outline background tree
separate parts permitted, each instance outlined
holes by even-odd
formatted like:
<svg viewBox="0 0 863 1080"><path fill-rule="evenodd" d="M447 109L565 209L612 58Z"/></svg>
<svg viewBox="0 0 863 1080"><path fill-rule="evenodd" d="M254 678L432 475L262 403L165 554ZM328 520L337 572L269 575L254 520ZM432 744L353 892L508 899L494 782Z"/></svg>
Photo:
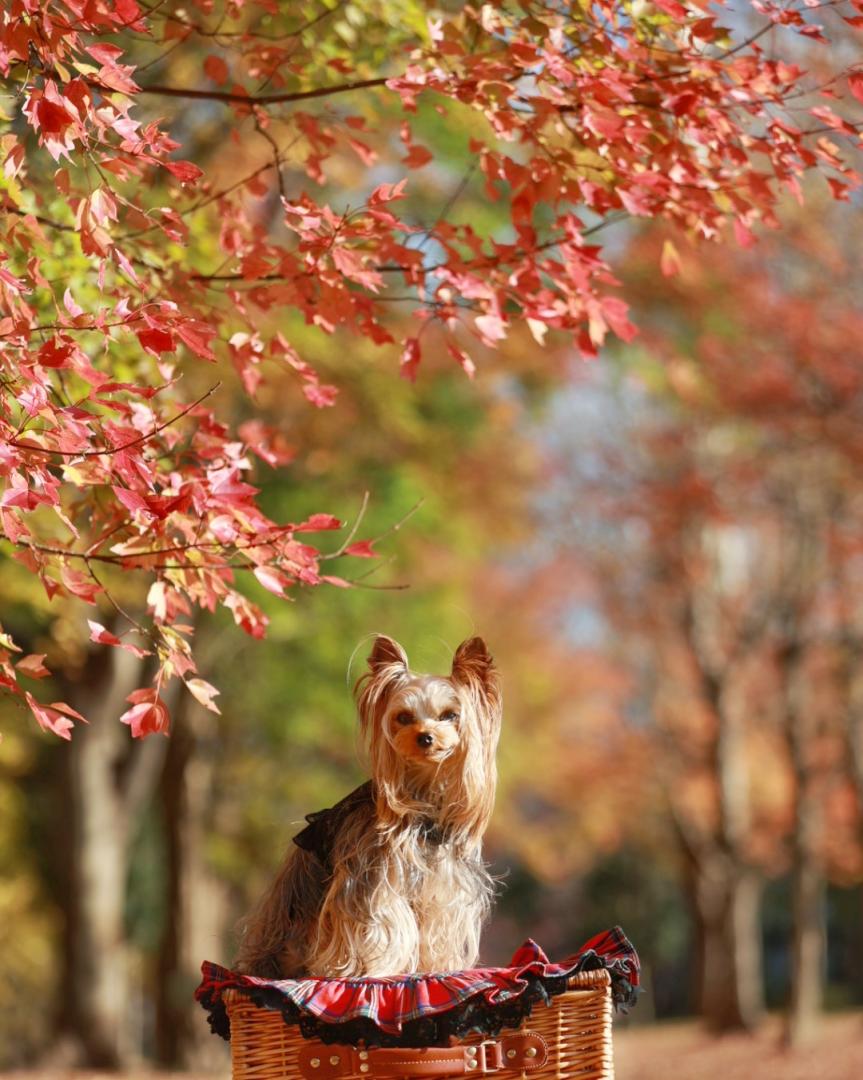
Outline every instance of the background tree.
<svg viewBox="0 0 863 1080"><path fill-rule="evenodd" d="M587 526L579 509L576 545L595 565L606 614L644 665L639 676L655 728L657 766L668 793L668 807L688 866L701 947L701 1002L706 1017L717 1028L756 1023L764 978L760 972L759 881L789 870L792 901L790 1039L797 1042L810 1032L819 1009L825 972L825 884L860 873L848 811L850 778L844 752L851 715L840 677L853 580L860 495L857 479L859 390L863 364L852 346L859 316L849 286L853 221L822 209L754 252L729 253L706 268L686 253L677 276L659 286L649 267L662 241L648 240L641 259L633 252L631 291L643 294L645 342L627 361L623 412L606 396L602 410L618 409L616 421L580 432L570 449L580 479L576 491L600 520ZM580 464L586 444L593 445L593 457ZM596 468L597 447L604 445L603 466Z"/></svg>

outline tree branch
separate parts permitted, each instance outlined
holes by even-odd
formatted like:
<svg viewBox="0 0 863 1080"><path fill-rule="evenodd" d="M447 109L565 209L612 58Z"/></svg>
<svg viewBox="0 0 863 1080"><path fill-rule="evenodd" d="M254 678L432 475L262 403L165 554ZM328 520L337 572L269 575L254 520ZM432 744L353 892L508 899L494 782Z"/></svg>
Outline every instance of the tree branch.
<svg viewBox="0 0 863 1080"><path fill-rule="evenodd" d="M43 447L13 439L7 440L8 444L27 451L70 458L84 458L115 454L141 444L152 438L166 428L175 423L210 396L222 385L219 381L197 399L191 403L175 415L154 428L149 432L121 445L86 451L65 451Z"/></svg>
<svg viewBox="0 0 863 1080"><path fill-rule="evenodd" d="M236 92L176 87L157 84L140 87L139 94L199 100L210 100L228 104L239 104L251 106L262 106L327 97L362 89L377 87L384 85L390 77L380 77L372 79L358 80L330 87L321 87L310 90L289 92L254 96ZM103 86L98 80L88 79L86 84L104 93L118 92L112 88Z"/></svg>

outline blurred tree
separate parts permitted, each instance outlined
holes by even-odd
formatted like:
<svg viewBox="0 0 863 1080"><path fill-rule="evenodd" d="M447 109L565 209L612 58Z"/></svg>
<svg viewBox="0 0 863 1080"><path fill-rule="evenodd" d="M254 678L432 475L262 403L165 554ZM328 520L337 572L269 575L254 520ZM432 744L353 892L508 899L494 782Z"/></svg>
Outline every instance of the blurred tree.
<svg viewBox="0 0 863 1080"><path fill-rule="evenodd" d="M685 349L698 365L697 370L681 358L681 337L664 347L653 343L669 362L674 394L706 429L700 437L711 439L708 424L725 429L727 466L736 486L730 503L726 495L716 508L721 520L734 521L741 563L750 565L738 584L753 609L757 640L747 642L751 662L763 649L771 696L764 702L779 722L790 768L791 805L790 838L793 925L790 1011L787 1036L794 1043L809 1037L820 1005L825 974L825 873L859 873L859 854L849 842L846 793L849 778L842 747L853 733L854 715L837 684L849 618L856 618L853 589L863 496L857 476L861 450L859 423L863 398L863 358L848 343L858 340L861 327L853 286L853 219L817 206L782 238L765 243L766 250L716 262L707 274L688 262L678 290L684 305L691 305L699 292L710 298L711 323L699 333L684 329ZM739 371L740 349L744 341L750 364ZM729 425L739 425L739 448L734 451Z"/></svg>
<svg viewBox="0 0 863 1080"><path fill-rule="evenodd" d="M761 877L791 865L793 923L789 1039L806 1038L820 1006L824 971L824 875L846 881L860 875L860 853L849 824L846 744L854 721L841 680L858 569L860 417L863 360L849 343L860 339L859 316L849 278L853 255L853 219L837 214L834 229L825 229L826 209L819 206L784 235L751 251L725 252L707 268L675 238L647 240L631 251L629 295L639 296L645 344L621 359L621 396L601 395L599 423L568 438L577 497L598 519L588 524L578 509L576 542L593 562L606 618L623 634L640 668L642 692L651 705L658 766L689 873L700 943L700 1008L713 1027L750 1026L758 1020L761 998L759 896ZM651 270L658 249L673 250L675 277L660 283Z"/></svg>

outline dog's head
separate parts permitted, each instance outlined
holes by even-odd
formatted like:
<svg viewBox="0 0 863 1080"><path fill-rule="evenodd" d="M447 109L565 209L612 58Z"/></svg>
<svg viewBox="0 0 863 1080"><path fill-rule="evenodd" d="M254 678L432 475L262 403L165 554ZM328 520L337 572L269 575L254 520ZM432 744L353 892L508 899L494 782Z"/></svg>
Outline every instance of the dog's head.
<svg viewBox="0 0 863 1080"><path fill-rule="evenodd" d="M446 677L412 672L404 649L390 637L378 636L368 660L369 671L358 682L356 692L361 729L367 741L376 787L398 816L420 803L436 802L440 814L451 820L461 818L474 824L481 818L484 829L493 801L495 781L494 757L500 729L501 702L497 671L483 639L475 637L463 642L454 654L451 673Z"/></svg>

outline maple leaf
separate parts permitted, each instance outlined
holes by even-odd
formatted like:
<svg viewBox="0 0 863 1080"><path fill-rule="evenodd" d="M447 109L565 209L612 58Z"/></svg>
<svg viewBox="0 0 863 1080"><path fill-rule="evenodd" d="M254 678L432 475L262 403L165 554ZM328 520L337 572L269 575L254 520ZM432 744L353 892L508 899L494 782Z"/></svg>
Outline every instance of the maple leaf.
<svg viewBox="0 0 863 1080"><path fill-rule="evenodd" d="M63 702L55 702L47 706L42 705L27 691L24 696L28 706L42 729L52 733L67 741L71 739L71 734L76 720L86 723L86 719L78 712Z"/></svg>
<svg viewBox="0 0 863 1080"><path fill-rule="evenodd" d="M409 337L405 341L400 363L400 373L402 377L412 382L415 381L419 365L421 361L421 353L419 341L416 337Z"/></svg>
<svg viewBox="0 0 863 1080"><path fill-rule="evenodd" d="M161 163L168 171L184 184L195 183L203 174L203 170L191 162L183 161L166 160Z"/></svg>
<svg viewBox="0 0 863 1080"><path fill-rule="evenodd" d="M863 103L863 72L854 72L848 75L848 86L855 98Z"/></svg>
<svg viewBox="0 0 863 1080"><path fill-rule="evenodd" d="M278 596L284 596L284 590L290 584L290 580L285 574L274 568L267 566L256 566L253 570L254 576L264 588Z"/></svg>
<svg viewBox="0 0 863 1080"><path fill-rule="evenodd" d="M151 655L151 651L143 649L123 641L100 624L94 621L87 619L90 630L90 640L94 642L121 648L129 652L138 658Z"/></svg>
<svg viewBox="0 0 863 1080"><path fill-rule="evenodd" d="M133 738L140 738L159 733L168 734L170 729L170 717L167 707L155 689L139 689L129 694L126 699L133 705L121 715L120 722L129 725Z"/></svg>
<svg viewBox="0 0 863 1080"><path fill-rule="evenodd" d="M220 715L220 711L213 701L213 698L221 692L204 680L199 678L185 679L185 684L187 688L197 701L207 709Z"/></svg>
<svg viewBox="0 0 863 1080"><path fill-rule="evenodd" d="M229 70L227 65L221 57L211 54L205 58L203 66L204 73L212 80L219 85L224 85L227 81L229 77Z"/></svg>
<svg viewBox="0 0 863 1080"><path fill-rule="evenodd" d="M343 554L351 556L365 558L378 558L377 554L373 549L373 541L366 540L354 542L345 548Z"/></svg>
<svg viewBox="0 0 863 1080"><path fill-rule="evenodd" d="M161 353L174 351L175 347L174 337L170 332L154 327L149 327L143 330L136 331L136 335L142 346L154 356L159 357Z"/></svg>
<svg viewBox="0 0 863 1080"><path fill-rule="evenodd" d="M34 654L23 657L15 666L16 673L24 674L33 679L38 679L49 677L51 673L44 665L45 654Z"/></svg>
<svg viewBox="0 0 863 1080"><path fill-rule="evenodd" d="M0 67L31 131L0 135L10 223L0 257L0 313L6 414L0 413L0 532L19 564L40 579L47 593L98 603L105 587L80 556L90 551L146 582L148 633L161 642L195 608L227 607L245 632L262 637L267 617L230 588L239 567L254 564L264 587L286 597L291 583L320 584L319 556L269 519L248 476L254 456L276 468L295 458L317 429L303 420L289 447L284 435L222 401L212 411L200 400L173 415L152 400L187 373L187 354L215 364L220 340L247 395L276 402L288 368L305 400L318 409L338 408L337 374L327 383L278 329L304 323L309 358L316 355L315 337L338 334L334 371L350 336L400 357L400 374L415 381L422 358L450 357L472 379L478 366L456 340L471 332L482 350L497 350L524 325L530 354L517 363L555 364L557 342L571 342L592 357L611 334L628 341L635 332L613 271L634 239L625 229L602 251L604 227L628 217L674 225L695 239L684 276L671 240L657 256L660 282L676 288L707 257L705 244L752 244L754 223L775 227L785 189L802 200L805 175L820 172L835 200L848 201L854 189L863 71L812 42L834 31L817 27L804 6L757 0L763 19L794 34L791 46L778 33L769 50L736 19L726 28L704 0L664 0L621 7L601 0L574 19L561 6L455 5L434 12L420 46L413 29L392 25L383 51L376 33L356 35L354 58L329 54L327 19L285 42L254 30L275 5L254 0L228 6L214 26L195 33L208 4L173 19L130 0L75 3L73 19L59 19L36 3L0 19ZM138 79L137 58L155 32L178 53L171 72L203 75L193 88ZM229 137L205 175L196 160L198 126L225 108ZM189 676L195 669L187 647L172 638L161 669L163 677ZM166 725L155 697L134 702L134 731ZM303 172L326 187L327 200L288 180ZM93 642L136 651L95 622ZM165 101L166 121L139 106L142 94ZM271 537L249 562L236 560L244 542ZM44 524L83 541L74 549L41 533ZM805 102L807 70L819 72L820 95ZM41 719L67 731L71 715L56 708ZM356 191L346 189L354 154L364 164ZM79 252L63 278L71 233ZM361 97L368 89L382 105L371 112ZM16 694L14 673L3 669L3 687ZM413 114L427 138L414 142ZM437 190L452 171L453 191ZM461 131L468 146L452 151Z"/></svg>

